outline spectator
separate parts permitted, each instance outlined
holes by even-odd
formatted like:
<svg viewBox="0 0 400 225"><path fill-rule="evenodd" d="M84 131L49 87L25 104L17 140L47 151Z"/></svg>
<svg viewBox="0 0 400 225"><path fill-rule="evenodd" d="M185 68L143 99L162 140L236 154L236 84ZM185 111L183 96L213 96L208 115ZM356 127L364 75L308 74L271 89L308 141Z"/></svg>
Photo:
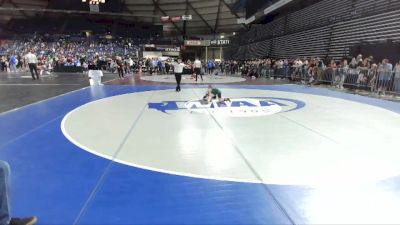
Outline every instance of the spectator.
<svg viewBox="0 0 400 225"><path fill-rule="evenodd" d="M313 58L312 58L309 63L307 74L308 74L308 80L307 84L310 85L314 84L315 80L317 76L317 61Z"/></svg>
<svg viewBox="0 0 400 225"><path fill-rule="evenodd" d="M116 65L118 73L118 75L120 79L124 78L124 63L121 57L119 56L117 56L116 59Z"/></svg>
<svg viewBox="0 0 400 225"><path fill-rule="evenodd" d="M400 60L396 65L394 69L394 90L396 93L400 93Z"/></svg>
<svg viewBox="0 0 400 225"><path fill-rule="evenodd" d="M303 64L303 63L300 58L299 58L295 60L293 65L294 69L294 70L291 77L293 81L294 80L301 79L301 71Z"/></svg>
<svg viewBox="0 0 400 225"><path fill-rule="evenodd" d="M5 56L2 56L0 59L0 71L5 72L6 72L6 62L5 64L6 60Z"/></svg>
<svg viewBox="0 0 400 225"><path fill-rule="evenodd" d="M369 71L369 75L367 75L371 78L370 82L371 92L373 92L377 91L377 85L378 75L377 71L378 67L377 64L373 63L371 66L371 69Z"/></svg>
<svg viewBox="0 0 400 225"><path fill-rule="evenodd" d="M333 60L331 60L328 66L328 67L325 72L326 79L327 81L331 81L331 85L334 86L335 86L335 81L337 77L337 65L335 61Z"/></svg>
<svg viewBox="0 0 400 225"><path fill-rule="evenodd" d="M392 64L390 64L388 59L384 59L383 58L382 63L378 68L378 88L377 93L378 95L381 94L384 96L385 96L387 89L390 85L390 81L391 81L393 67Z"/></svg>
<svg viewBox="0 0 400 225"><path fill-rule="evenodd" d="M359 72L357 80L357 86L359 87L361 85L366 85L368 84L370 79L371 79L368 74L370 67L370 61L368 59L364 59L363 63L359 67L358 66Z"/></svg>
<svg viewBox="0 0 400 225"><path fill-rule="evenodd" d="M322 79L323 72L325 69L325 65L323 61L322 59L321 61L321 59L317 57L316 60L316 78L315 83L319 84L319 83Z"/></svg>
<svg viewBox="0 0 400 225"><path fill-rule="evenodd" d="M289 78L290 67L289 62L286 58L283 62L282 68L283 70L283 77L285 78Z"/></svg>
<svg viewBox="0 0 400 225"><path fill-rule="evenodd" d="M342 62L341 66L340 67L340 73L339 71L340 76L340 80L339 87L340 89L344 89L345 88L343 86L345 82L349 71L349 67L347 59L344 59Z"/></svg>
<svg viewBox="0 0 400 225"><path fill-rule="evenodd" d="M13 54L10 58L9 64L10 68L10 72L17 72L17 67L18 61L16 56L14 55Z"/></svg>
<svg viewBox="0 0 400 225"><path fill-rule="evenodd" d="M357 59L355 58L353 58L349 66L348 74L350 83L354 84L357 81L359 72L359 66L357 62Z"/></svg>
<svg viewBox="0 0 400 225"><path fill-rule="evenodd" d="M209 75L213 74L214 73L215 65L213 61L211 60L209 60L207 66Z"/></svg>

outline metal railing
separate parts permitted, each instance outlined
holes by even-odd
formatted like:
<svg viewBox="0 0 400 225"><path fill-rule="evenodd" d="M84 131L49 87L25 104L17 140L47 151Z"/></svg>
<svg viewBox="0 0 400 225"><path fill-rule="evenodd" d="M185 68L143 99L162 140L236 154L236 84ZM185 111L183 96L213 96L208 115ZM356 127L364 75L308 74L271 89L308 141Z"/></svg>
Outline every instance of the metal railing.
<svg viewBox="0 0 400 225"><path fill-rule="evenodd" d="M387 93L396 95L400 95L400 70L396 71L374 68L373 69L367 68L358 68L354 69L348 68L321 68L317 67L311 68L307 66L295 67L291 66L277 67L271 67L265 66L263 67L257 67L247 70L242 70L242 76L251 76L255 74L259 77L274 78L287 79L309 85L325 84L340 89L349 88L355 90L364 90L376 94L383 94Z"/></svg>

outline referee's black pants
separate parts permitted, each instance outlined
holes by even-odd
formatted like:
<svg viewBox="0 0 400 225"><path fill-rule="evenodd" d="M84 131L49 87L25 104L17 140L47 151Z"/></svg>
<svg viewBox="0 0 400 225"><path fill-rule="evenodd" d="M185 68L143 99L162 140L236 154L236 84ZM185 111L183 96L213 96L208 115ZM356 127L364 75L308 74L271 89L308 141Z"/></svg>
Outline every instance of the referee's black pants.
<svg viewBox="0 0 400 225"><path fill-rule="evenodd" d="M119 76L119 78L124 78L124 69L121 65L121 67L117 67L117 71Z"/></svg>
<svg viewBox="0 0 400 225"><path fill-rule="evenodd" d="M36 79L39 79L39 77L37 69L37 65L34 63L29 63L28 66L33 80L34 78L35 80L35 76L36 74Z"/></svg>
<svg viewBox="0 0 400 225"><path fill-rule="evenodd" d="M175 73L175 76L177 84L176 90L177 92L181 91L181 87L180 86L182 77L182 73Z"/></svg>
<svg viewBox="0 0 400 225"><path fill-rule="evenodd" d="M198 75L200 75L202 81L203 79L203 75L201 73L201 68L194 68L194 69L196 76L196 80L195 78L196 82L198 79Z"/></svg>

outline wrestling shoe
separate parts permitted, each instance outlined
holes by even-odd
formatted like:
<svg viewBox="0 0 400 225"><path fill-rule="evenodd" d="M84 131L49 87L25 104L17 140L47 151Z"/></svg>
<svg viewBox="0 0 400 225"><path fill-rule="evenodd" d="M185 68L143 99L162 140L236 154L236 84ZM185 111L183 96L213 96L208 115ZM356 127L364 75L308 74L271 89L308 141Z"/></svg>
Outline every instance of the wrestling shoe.
<svg viewBox="0 0 400 225"><path fill-rule="evenodd" d="M10 225L34 225L36 224L38 220L37 217L33 216L35 217L23 218L12 218L10 222Z"/></svg>

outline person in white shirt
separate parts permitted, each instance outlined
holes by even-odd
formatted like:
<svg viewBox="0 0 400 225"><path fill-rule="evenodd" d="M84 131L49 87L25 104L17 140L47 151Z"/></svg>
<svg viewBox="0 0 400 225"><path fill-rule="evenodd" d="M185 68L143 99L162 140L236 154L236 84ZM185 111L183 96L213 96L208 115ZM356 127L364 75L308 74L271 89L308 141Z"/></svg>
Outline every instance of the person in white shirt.
<svg viewBox="0 0 400 225"><path fill-rule="evenodd" d="M134 67L133 69L134 65L134 62L131 57L130 59L129 57L128 66L129 64L129 69L132 73L134 70L133 71Z"/></svg>
<svg viewBox="0 0 400 225"><path fill-rule="evenodd" d="M31 75L33 80L37 79L38 81L39 79L39 75L37 69L37 58L35 54L34 55L32 50L30 50L25 56L24 58L26 63L28 64ZM36 79L35 77L36 74ZM35 75L34 73L35 71Z"/></svg>
<svg viewBox="0 0 400 225"><path fill-rule="evenodd" d="M177 59L179 60L177 62L173 62L174 71L177 84L176 91L179 92L181 91L180 83L181 83L182 76L183 70L185 66L181 59Z"/></svg>
<svg viewBox="0 0 400 225"><path fill-rule="evenodd" d="M203 80L203 74L202 76L201 71L202 63L201 62L197 57L193 64L195 75L196 73L195 79L197 83L198 77L198 75L200 75L202 82Z"/></svg>

